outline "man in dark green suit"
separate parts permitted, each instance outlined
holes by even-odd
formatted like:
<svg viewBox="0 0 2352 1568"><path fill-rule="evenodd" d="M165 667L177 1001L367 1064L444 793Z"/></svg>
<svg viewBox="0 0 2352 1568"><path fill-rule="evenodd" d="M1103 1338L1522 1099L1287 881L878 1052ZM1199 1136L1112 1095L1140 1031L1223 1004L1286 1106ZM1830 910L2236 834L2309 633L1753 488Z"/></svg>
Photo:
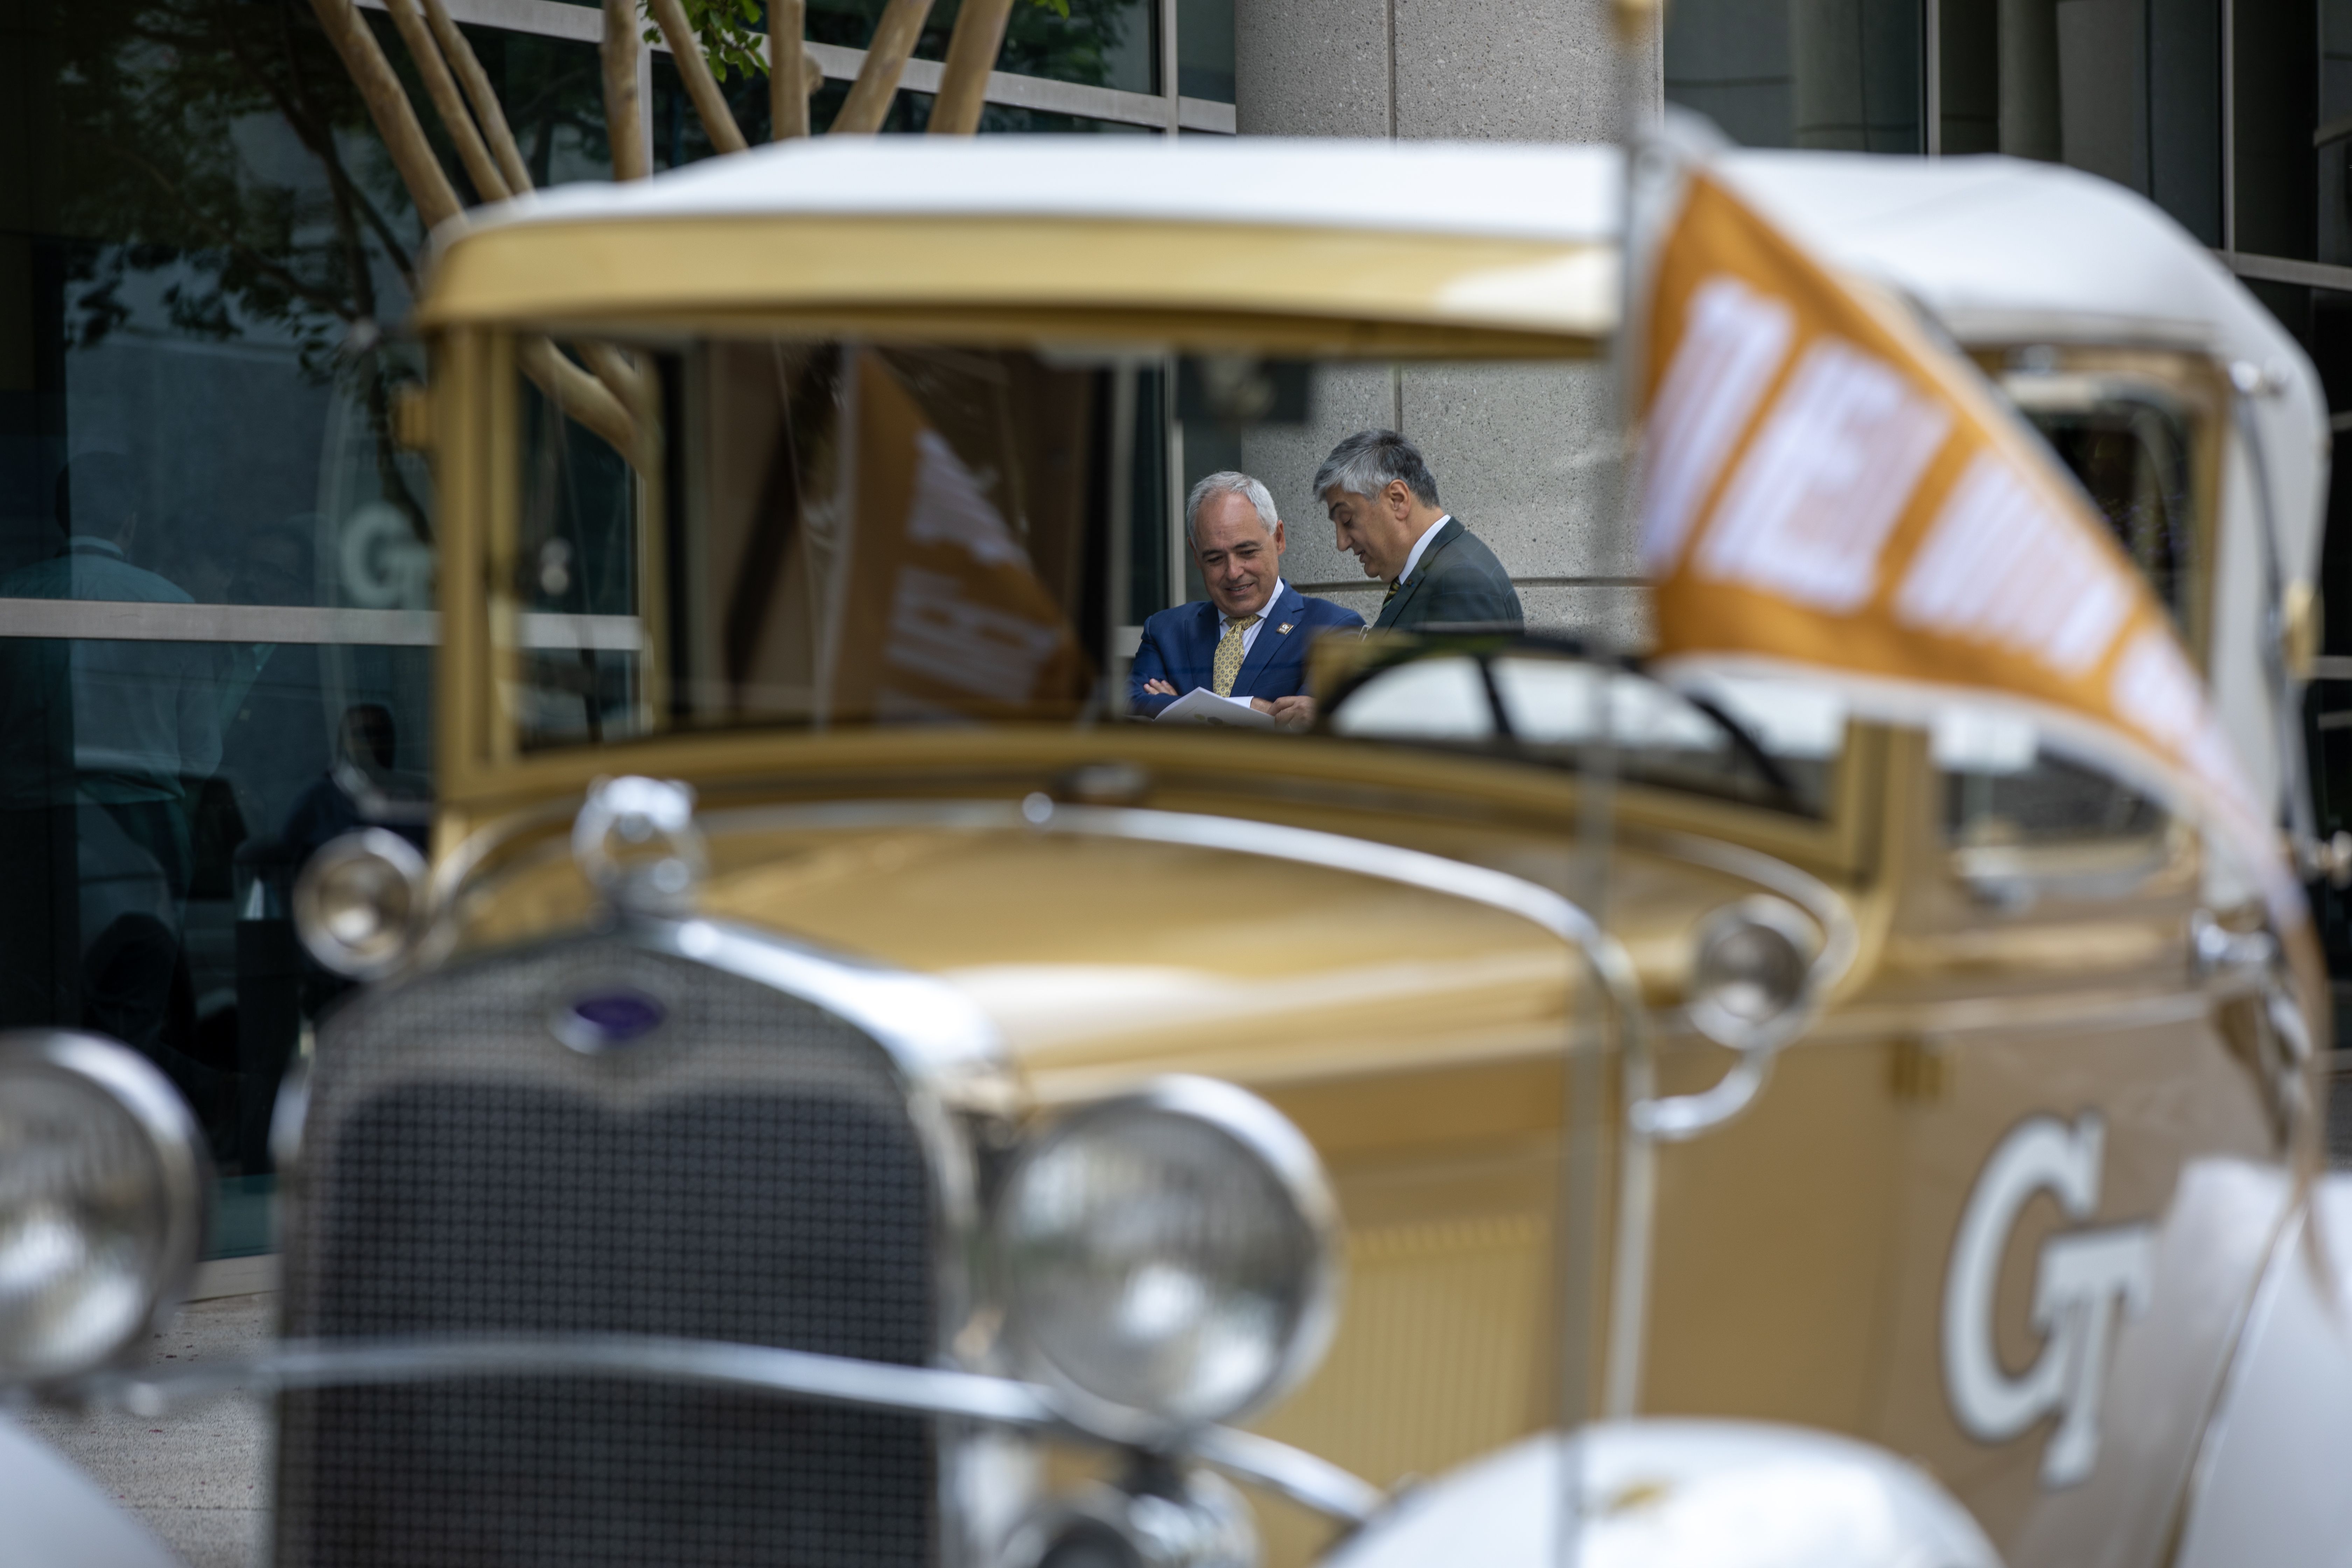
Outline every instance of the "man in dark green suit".
<svg viewBox="0 0 2352 1568"><path fill-rule="evenodd" d="M1382 579L1390 587L1373 630L1467 625L1521 626L1523 608L1507 574L1491 550L1442 508L1433 479L1419 449L1396 431L1360 431L1338 444L1316 473L1314 487L1336 529L1338 547L1355 555L1368 576Z"/></svg>

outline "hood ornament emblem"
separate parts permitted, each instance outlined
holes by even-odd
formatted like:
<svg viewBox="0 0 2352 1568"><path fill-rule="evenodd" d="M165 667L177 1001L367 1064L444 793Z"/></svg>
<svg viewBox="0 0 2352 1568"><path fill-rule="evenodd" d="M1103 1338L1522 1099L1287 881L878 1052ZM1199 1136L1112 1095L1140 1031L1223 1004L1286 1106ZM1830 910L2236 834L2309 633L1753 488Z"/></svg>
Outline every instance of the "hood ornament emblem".
<svg viewBox="0 0 2352 1568"><path fill-rule="evenodd" d="M579 870L604 899L625 912L672 915L690 912L708 868L704 841L694 821L695 792L684 783L635 776L600 779L593 784L573 826L572 850Z"/></svg>

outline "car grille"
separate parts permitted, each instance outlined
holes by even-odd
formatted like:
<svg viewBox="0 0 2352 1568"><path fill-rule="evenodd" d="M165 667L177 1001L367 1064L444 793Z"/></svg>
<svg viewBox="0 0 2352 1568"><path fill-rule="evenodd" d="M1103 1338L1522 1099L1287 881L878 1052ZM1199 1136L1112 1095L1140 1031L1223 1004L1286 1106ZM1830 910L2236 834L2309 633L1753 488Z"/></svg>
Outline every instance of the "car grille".
<svg viewBox="0 0 2352 1568"><path fill-rule="evenodd" d="M731 975L598 937L456 969L360 999L321 1032L287 1250L289 1335L642 1333L734 1341L912 1364L928 1363L937 1342L929 1172L887 1058L869 1038L803 1002ZM937 1556L934 1433L925 1419L619 1380L531 1376L304 1393L282 1398L276 1558L288 1568L630 1564L908 1565ZM550 1021L575 999L625 990L657 998L667 1020L643 1040L591 1056L559 1042Z"/></svg>

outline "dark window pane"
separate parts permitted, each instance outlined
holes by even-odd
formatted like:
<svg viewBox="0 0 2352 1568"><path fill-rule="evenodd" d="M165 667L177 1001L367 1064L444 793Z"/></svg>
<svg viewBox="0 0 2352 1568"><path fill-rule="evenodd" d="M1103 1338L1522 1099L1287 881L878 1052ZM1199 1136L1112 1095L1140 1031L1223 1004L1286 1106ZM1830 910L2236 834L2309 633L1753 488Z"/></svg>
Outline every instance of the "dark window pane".
<svg viewBox="0 0 2352 1568"><path fill-rule="evenodd" d="M1151 0L1070 0L1067 18L1033 0L1015 0L995 68L1003 71L1144 93L1156 93L1154 12ZM887 0L810 0L806 11L809 39L861 49L868 46ZM919 59L943 60L960 6L955 0L941 0L931 11L914 54Z"/></svg>
<svg viewBox="0 0 2352 1568"><path fill-rule="evenodd" d="M1709 116L1741 144L1888 153L1923 152L1921 105L1923 59L1918 0L1682 0L1669 10L1665 41L1665 96L1669 100Z"/></svg>
<svg viewBox="0 0 2352 1568"><path fill-rule="evenodd" d="M2221 5L2217 0L2002 0L1998 4L1941 6L1941 151L1947 155L1994 153L2067 163L2147 195L2207 244L2221 242Z"/></svg>
<svg viewBox="0 0 2352 1568"><path fill-rule="evenodd" d="M1233 0L1178 0L1179 57L1179 89L1182 96L1228 103L1234 102L1234 31Z"/></svg>
<svg viewBox="0 0 2352 1568"><path fill-rule="evenodd" d="M337 984L300 954L285 899L303 858L342 830L373 822L422 841L429 811L434 518L427 466L391 440L392 405L423 374L416 346L403 336L425 232L344 69L308 6L243 0L28 0L7 9L0 63L0 1024L96 1027L122 1037L163 1067L198 1113L226 1177L216 1247L257 1248L271 1181L265 1136L280 1064ZM608 175L594 45L467 27L538 184ZM462 197L473 195L386 18L368 16Z"/></svg>

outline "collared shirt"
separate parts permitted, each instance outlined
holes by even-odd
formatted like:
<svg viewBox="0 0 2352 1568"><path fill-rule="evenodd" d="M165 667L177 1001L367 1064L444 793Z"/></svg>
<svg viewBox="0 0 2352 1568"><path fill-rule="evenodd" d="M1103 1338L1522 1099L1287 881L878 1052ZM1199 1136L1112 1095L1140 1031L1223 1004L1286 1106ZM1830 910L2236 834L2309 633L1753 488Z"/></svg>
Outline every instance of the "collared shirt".
<svg viewBox="0 0 2352 1568"><path fill-rule="evenodd" d="M1275 587L1265 604L1255 613L1257 621L1243 631L1244 656L1245 660L1265 625L1266 616L1286 593L1286 584L1278 576ZM1231 629L1234 617L1221 613L1219 616L1219 640Z"/></svg>
<svg viewBox="0 0 2352 1568"><path fill-rule="evenodd" d="M1263 605L1255 612L1256 621L1243 630L1244 658L1245 662L1265 624L1266 616L1286 593L1286 583L1278 576L1272 593ZM1231 629L1234 617L1219 613L1219 640ZM1251 705L1252 700L1245 696L1227 695L1224 700L1245 707Z"/></svg>
<svg viewBox="0 0 2352 1568"><path fill-rule="evenodd" d="M1401 585L1410 579L1413 571L1437 532L1451 520L1451 513L1442 515L1421 535L1412 547L1396 583Z"/></svg>

